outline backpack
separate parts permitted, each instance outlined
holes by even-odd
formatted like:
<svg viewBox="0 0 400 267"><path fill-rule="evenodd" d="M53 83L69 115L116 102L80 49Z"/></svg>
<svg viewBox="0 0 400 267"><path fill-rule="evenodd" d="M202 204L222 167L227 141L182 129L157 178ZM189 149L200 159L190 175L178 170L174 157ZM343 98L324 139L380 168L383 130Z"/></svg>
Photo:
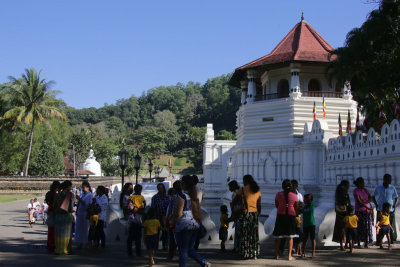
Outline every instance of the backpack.
<svg viewBox="0 0 400 267"><path fill-rule="evenodd" d="M241 215L246 212L248 207L247 204L246 198L244 194L244 190L242 187L242 192L240 195L238 194L233 198L232 203L232 207L231 205L232 211L232 217L236 219L240 217L240 215Z"/></svg>

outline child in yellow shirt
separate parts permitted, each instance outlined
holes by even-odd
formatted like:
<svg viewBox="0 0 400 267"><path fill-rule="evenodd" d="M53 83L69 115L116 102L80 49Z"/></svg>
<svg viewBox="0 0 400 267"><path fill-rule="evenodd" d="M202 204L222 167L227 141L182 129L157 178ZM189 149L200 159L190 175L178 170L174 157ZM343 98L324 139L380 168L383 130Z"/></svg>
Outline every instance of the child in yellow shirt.
<svg viewBox="0 0 400 267"><path fill-rule="evenodd" d="M155 214L155 210L154 208L150 208L147 213L145 221L143 222L144 234L144 240L147 248L149 252L149 265L151 266L155 264L154 261L154 256L155 252L158 248L159 238L159 233L161 226L161 225L158 219L157 220Z"/></svg>
<svg viewBox="0 0 400 267"><path fill-rule="evenodd" d="M226 205L222 205L220 208L221 214L220 219L219 238L221 241L221 251L225 251L225 243L227 239L228 233L229 220L228 217L228 209Z"/></svg>
<svg viewBox="0 0 400 267"><path fill-rule="evenodd" d="M142 226L142 216L146 203L144 198L141 194L142 190L142 186L140 184L136 184L134 188L134 194L130 197L128 207L128 226L127 249L128 255L131 256L132 254L132 246L134 240L135 242L136 256L141 256Z"/></svg>
<svg viewBox="0 0 400 267"><path fill-rule="evenodd" d="M351 205L348 209L348 215L344 218L344 222L346 231L346 241L349 242L350 248L350 253L353 253L354 243L356 240L357 242L357 232L358 222L358 218L354 213L354 209Z"/></svg>
<svg viewBox="0 0 400 267"><path fill-rule="evenodd" d="M390 204L386 202L386 203L383 204L382 209L383 210L378 216L378 221L376 225L377 229L379 229L379 232L377 236L377 244L380 244L380 248L383 248L382 241L383 237L386 235L388 242L388 249L391 250L391 245L390 232L394 230L390 224L389 217L389 213L391 208Z"/></svg>

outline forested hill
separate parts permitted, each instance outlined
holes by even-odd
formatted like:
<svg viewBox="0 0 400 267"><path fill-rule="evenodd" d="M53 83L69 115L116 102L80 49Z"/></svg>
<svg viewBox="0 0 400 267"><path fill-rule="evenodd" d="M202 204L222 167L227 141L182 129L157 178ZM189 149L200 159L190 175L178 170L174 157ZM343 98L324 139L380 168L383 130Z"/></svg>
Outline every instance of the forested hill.
<svg viewBox="0 0 400 267"><path fill-rule="evenodd" d="M83 123L88 123L95 124L103 121L108 124L123 125L132 130L145 126L154 125L155 114L162 113L161 119L163 115L168 116L168 111L172 112L176 119L176 124L180 130L186 130L193 126L200 127L206 126L206 123L214 123L215 131L226 130L234 133L236 117L235 114L239 107L240 103L240 90L227 85L229 75L223 75L218 77L210 79L204 84L189 82L185 85L180 83L174 86L161 86L151 89L144 93L139 97L132 96L129 98L118 100L116 104L110 105L106 104L100 108L86 108L78 109L67 107L66 114L71 125L75 125Z"/></svg>
<svg viewBox="0 0 400 267"><path fill-rule="evenodd" d="M67 115L67 121L51 119L46 123L37 124L33 136L33 141L29 175L58 175L63 173L65 168L63 161L64 157L74 158L78 167L86 158L91 144L95 152L96 159L100 162L105 175L117 175L120 171L116 156L121 148L123 139L131 153L128 167L125 172L131 175L134 171L133 164L136 151L140 151L143 159L150 158L156 159L155 164L165 166L165 158L174 156L175 161L174 166L191 172L202 173L202 151L207 123L213 123L217 139L234 139L236 113L240 104L240 89L228 86L229 75L223 75L209 80L203 84L188 81L186 85L179 83L174 86L161 86L149 90L139 97L132 96L126 99L122 99L111 105L106 104L100 108L89 108L77 109L60 104L60 109ZM2 116L13 107L13 102L7 102L9 90L4 89L7 84L0 88L0 145L2 152L0 156L0 175L7 175L19 173L24 169L29 143L29 137L32 129L29 124L22 123L16 128L12 128L13 122L6 124ZM142 162L143 168L147 168L146 162Z"/></svg>

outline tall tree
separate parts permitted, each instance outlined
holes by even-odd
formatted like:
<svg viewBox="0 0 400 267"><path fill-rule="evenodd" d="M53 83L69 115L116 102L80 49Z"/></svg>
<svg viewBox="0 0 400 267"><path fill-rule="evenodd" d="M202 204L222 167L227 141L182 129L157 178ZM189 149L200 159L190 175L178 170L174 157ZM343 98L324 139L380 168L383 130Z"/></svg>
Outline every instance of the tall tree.
<svg viewBox="0 0 400 267"><path fill-rule="evenodd" d="M13 129L16 129L22 122L30 126L29 142L24 171L24 175L27 176L29 169L29 162L31 153L34 130L36 125L51 118L64 120L67 118L60 108L62 101L56 99L55 96L58 91L50 90L50 88L53 83L41 78L41 71L37 72L33 69L26 69L21 78L9 77L10 83L6 84L7 90L11 97L12 108L4 113L3 119L13 121Z"/></svg>
<svg viewBox="0 0 400 267"><path fill-rule="evenodd" d="M378 121L379 108L382 106L388 120L393 119L395 102L399 98L400 90L400 74L398 70L400 66L400 2L392 0L381 0L378 10L373 10L360 28L356 28L352 30L347 34L345 46L337 49L333 52L334 59L328 68L328 72L332 79L336 79L341 85L346 80L350 81L355 98L359 103L363 111L368 114L369 123L376 128L380 126Z"/></svg>

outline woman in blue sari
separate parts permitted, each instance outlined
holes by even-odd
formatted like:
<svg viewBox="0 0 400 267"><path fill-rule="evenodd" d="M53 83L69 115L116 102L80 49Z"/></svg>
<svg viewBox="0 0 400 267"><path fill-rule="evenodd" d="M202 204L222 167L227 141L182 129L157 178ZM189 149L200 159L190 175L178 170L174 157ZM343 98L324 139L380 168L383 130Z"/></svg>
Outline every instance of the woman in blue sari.
<svg viewBox="0 0 400 267"><path fill-rule="evenodd" d="M76 197L78 201L78 205L76 213L75 235L74 239L78 246L78 248L82 248L82 247L87 245L88 241L88 237L89 221L87 218L87 210L88 206L92 201L93 197L89 183L85 180L82 184L82 195L77 194Z"/></svg>

